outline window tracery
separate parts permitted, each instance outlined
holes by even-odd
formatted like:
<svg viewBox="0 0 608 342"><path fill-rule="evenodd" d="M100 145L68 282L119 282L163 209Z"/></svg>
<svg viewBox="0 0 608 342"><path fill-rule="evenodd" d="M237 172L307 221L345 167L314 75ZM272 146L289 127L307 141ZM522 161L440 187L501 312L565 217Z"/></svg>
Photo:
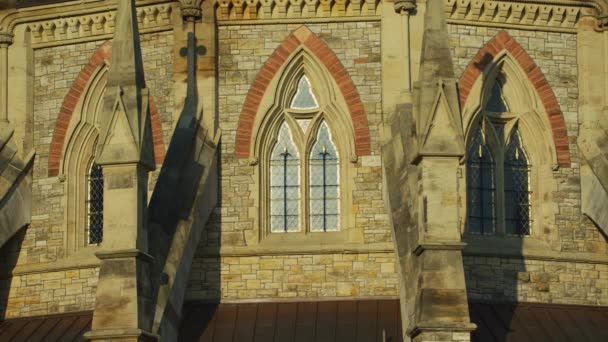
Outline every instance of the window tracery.
<svg viewBox="0 0 608 342"><path fill-rule="evenodd" d="M467 156L467 224L469 233L478 234L500 234L524 236L530 235L532 226L532 214L530 178L530 165L518 127L518 114L509 112L509 107L502 90L504 82L500 73L490 89L490 93L480 113L476 124L472 130Z"/></svg>
<svg viewBox="0 0 608 342"><path fill-rule="evenodd" d="M297 80L297 85L281 112L282 118L276 122L279 127L271 150L268 154L268 207L267 220L271 233L318 232L340 232L340 183L341 175L339 146L334 139L331 127L332 123L327 121L325 108L318 99L311 82L305 74L301 74Z"/></svg>

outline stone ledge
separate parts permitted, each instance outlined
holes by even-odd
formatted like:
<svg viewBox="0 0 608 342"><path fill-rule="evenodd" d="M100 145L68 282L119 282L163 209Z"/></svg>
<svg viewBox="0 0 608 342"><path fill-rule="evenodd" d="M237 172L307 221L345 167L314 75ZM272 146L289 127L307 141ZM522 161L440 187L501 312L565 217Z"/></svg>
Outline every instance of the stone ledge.
<svg viewBox="0 0 608 342"><path fill-rule="evenodd" d="M88 340L95 341L99 340L104 341L116 339L123 341L128 341L132 339L134 341L160 341L160 336L140 329L134 328L126 328L122 329L111 329L93 330L88 332L83 335Z"/></svg>
<svg viewBox="0 0 608 342"><path fill-rule="evenodd" d="M525 251L508 246L504 246L497 248L496 244L491 244L479 245L469 244L463 251L463 256L493 257L506 258L513 258L531 260L583 263L596 264L608 264L608 255L579 252L570 252L543 250L537 249Z"/></svg>
<svg viewBox="0 0 608 342"><path fill-rule="evenodd" d="M426 332L457 332L455 333L465 332L463 333L471 332L477 329L477 325L473 323L453 322L425 321L427 322L421 322L412 327L408 328L406 332L407 336L413 337Z"/></svg>
<svg viewBox="0 0 608 342"><path fill-rule="evenodd" d="M217 257L238 256L258 256L283 255L302 255L313 254L317 255L328 254L359 254L372 253L376 254L385 253L394 253L394 247L392 243L379 243L375 244L334 244L322 245L316 244L312 245L292 245L284 246L280 245L264 246L257 245L255 246L248 246L212 247L202 248L199 255L208 257L213 256Z"/></svg>

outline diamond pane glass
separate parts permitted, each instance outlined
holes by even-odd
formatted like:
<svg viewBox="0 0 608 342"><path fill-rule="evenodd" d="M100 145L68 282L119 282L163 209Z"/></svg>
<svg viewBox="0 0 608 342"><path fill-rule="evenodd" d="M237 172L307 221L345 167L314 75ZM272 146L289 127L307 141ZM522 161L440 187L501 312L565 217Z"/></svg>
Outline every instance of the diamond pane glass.
<svg viewBox="0 0 608 342"><path fill-rule="evenodd" d="M316 141L310 154L310 230L318 232L331 231L339 231L339 163L337 150L332 140L331 133L327 125L324 121L320 126Z"/></svg>
<svg viewBox="0 0 608 342"><path fill-rule="evenodd" d="M89 244L95 244L99 245L103 240L103 203L104 187L103 172L101 166L94 164L93 165L88 176L88 185L89 189L87 204L88 211L87 213L88 221L87 219L88 238Z"/></svg>
<svg viewBox="0 0 608 342"><path fill-rule="evenodd" d="M531 194L530 187L530 166L524 150L523 150L520 136L516 126L513 130L506 152L504 166L505 188L505 215L506 233L508 234L521 236L530 234L531 222L531 204L530 198Z"/></svg>
<svg viewBox="0 0 608 342"><path fill-rule="evenodd" d="M502 94L502 86L497 80L493 85L489 100L486 104L486 110L492 112L500 113L509 111Z"/></svg>
<svg viewBox="0 0 608 342"><path fill-rule="evenodd" d="M271 153L270 168L270 190L271 198L270 200L271 232L287 232L298 231L300 226L300 159L299 154L292 139L292 136L288 125L284 122L279 131L278 139Z"/></svg>
<svg viewBox="0 0 608 342"><path fill-rule="evenodd" d="M492 156L483 139L481 128L477 128L467 154L467 209L468 229L470 233L485 234L493 234L495 223L494 196L494 164Z"/></svg>
<svg viewBox="0 0 608 342"><path fill-rule="evenodd" d="M311 84L306 76L302 76L298 84L298 87L296 93L293 98L290 107L296 109L314 109L319 107L316 99L314 93L313 95Z"/></svg>

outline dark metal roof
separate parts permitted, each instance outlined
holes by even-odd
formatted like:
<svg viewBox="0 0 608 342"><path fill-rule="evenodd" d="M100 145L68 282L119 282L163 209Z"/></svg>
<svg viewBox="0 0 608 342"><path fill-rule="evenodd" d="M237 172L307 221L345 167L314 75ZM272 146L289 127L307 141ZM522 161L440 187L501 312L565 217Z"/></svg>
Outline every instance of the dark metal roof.
<svg viewBox="0 0 608 342"><path fill-rule="evenodd" d="M401 341L401 329L398 300L353 300L347 301L284 303L236 304L208 304L192 303L185 306L179 337L179 341L261 341L265 342L280 341L383 341L383 330L386 335L386 341Z"/></svg>
<svg viewBox="0 0 608 342"><path fill-rule="evenodd" d="M85 341L83 334L91 328L92 316L92 312L80 312L75 313L14 319L8 320L0 323L0 341L9 341L16 342L25 341L29 342L64 341Z"/></svg>
<svg viewBox="0 0 608 342"><path fill-rule="evenodd" d="M185 305L179 336L179 341L366 341L382 341L383 330L389 342L402 341L398 300L352 300L347 301L241 304L215 304L189 303ZM561 341L575 342L608 341L608 307L583 306L529 303L504 304L470 303L471 320L479 327L471 336L472 342L497 342L516 341L520 342ZM92 312L76 313L15 319L0 322L0 341L84 341L83 334L91 328Z"/></svg>
<svg viewBox="0 0 608 342"><path fill-rule="evenodd" d="M608 341L608 307L603 307L529 303L505 304L470 303L470 310L471 319L478 327L471 337L471 341L479 342L508 341L534 342L543 341L566 341L577 342Z"/></svg>

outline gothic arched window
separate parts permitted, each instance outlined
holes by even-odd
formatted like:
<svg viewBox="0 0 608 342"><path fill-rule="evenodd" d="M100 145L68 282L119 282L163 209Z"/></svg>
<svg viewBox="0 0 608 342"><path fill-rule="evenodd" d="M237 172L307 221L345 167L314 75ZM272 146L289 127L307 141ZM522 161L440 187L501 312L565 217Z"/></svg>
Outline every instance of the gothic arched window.
<svg viewBox="0 0 608 342"><path fill-rule="evenodd" d="M298 231L300 226L300 157L298 151L293 142L291 133L288 125L284 122L280 128L277 141L271 155L270 167L271 179L270 185L271 203L270 207L271 215L271 232L278 232Z"/></svg>
<svg viewBox="0 0 608 342"><path fill-rule="evenodd" d="M495 227L494 178L494 161L490 151L484 141L481 128L478 127L475 132L469 148L467 162L467 184L468 194L467 199L469 232L484 234L492 233Z"/></svg>
<svg viewBox="0 0 608 342"><path fill-rule="evenodd" d="M274 233L287 232L324 232L339 231L340 221L340 155L338 147L333 139L331 126L325 117L308 76L302 75L298 80L295 92L281 113L283 117L278 123L279 127L271 150L268 154L269 176L268 188L269 205L268 212L270 232Z"/></svg>
<svg viewBox="0 0 608 342"><path fill-rule="evenodd" d="M87 229L88 243L99 245L103 240L103 201L104 187L103 172L101 166L94 163L93 164L88 175L88 186L87 211Z"/></svg>
<svg viewBox="0 0 608 342"><path fill-rule="evenodd" d="M309 193L310 199L310 231L334 231L338 229L339 215L339 161L336 148L331 138L331 134L326 123L323 122L318 131L317 139L311 151L309 160L310 166L310 189Z"/></svg>
<svg viewBox="0 0 608 342"><path fill-rule="evenodd" d="M530 165L518 127L518 118L517 114L509 112L509 106L502 93L503 83L502 78L497 78L491 88L476 125L472 128L467 151L467 220L468 232L476 234L485 234L530 235L532 221L531 214Z"/></svg>

